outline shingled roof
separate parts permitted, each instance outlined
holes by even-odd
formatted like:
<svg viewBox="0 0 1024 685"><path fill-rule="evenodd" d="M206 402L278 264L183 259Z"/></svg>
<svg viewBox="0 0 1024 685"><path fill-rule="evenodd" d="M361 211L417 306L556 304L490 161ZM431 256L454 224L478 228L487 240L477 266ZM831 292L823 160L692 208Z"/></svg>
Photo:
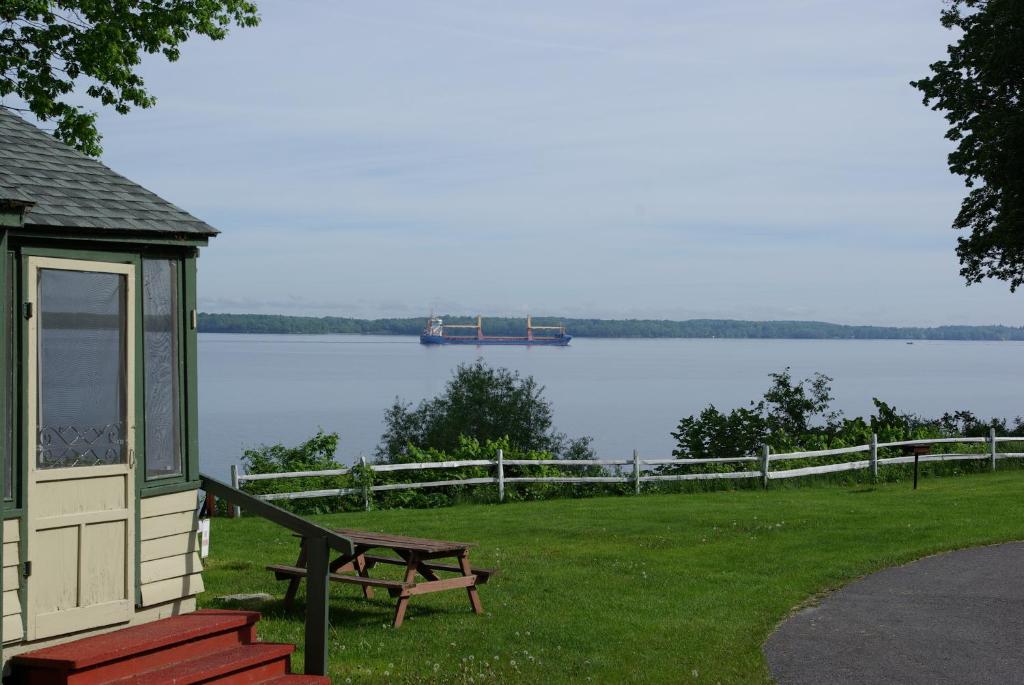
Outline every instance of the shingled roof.
<svg viewBox="0 0 1024 685"><path fill-rule="evenodd" d="M204 238L217 234L216 229L110 169L98 161L82 154L13 113L0 108L0 200L33 203L24 216L24 226L57 231L64 229L86 229L98 231L169 234L187 238Z"/></svg>

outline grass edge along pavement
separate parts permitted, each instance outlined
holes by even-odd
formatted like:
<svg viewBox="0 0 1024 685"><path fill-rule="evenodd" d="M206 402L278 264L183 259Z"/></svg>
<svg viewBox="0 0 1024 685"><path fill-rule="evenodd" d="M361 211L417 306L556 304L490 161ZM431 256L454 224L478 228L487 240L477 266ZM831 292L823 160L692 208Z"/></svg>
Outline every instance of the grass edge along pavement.
<svg viewBox="0 0 1024 685"><path fill-rule="evenodd" d="M474 564L500 568L502 573L480 589L486 615L472 615L464 593L450 592L414 598L402 629L389 628L393 604L386 595L365 601L354 587L334 586L331 595L330 673L335 683L506 683L561 682L744 683L771 682L760 648L777 624L810 598L880 569L950 549L1024 539L1024 471L1017 470L924 480L915 493L906 482L876 486L829 487L544 501L499 505L469 505L433 510L399 510L334 514L314 518L324 524L480 543L470 556ZM221 606L215 596L243 592L270 592L276 600L248 606L263 612L261 639L302 643L304 591L293 612L284 612L279 603L285 587L263 568L266 563L294 561L298 543L288 532L252 517L238 520L215 519L201 606Z"/></svg>

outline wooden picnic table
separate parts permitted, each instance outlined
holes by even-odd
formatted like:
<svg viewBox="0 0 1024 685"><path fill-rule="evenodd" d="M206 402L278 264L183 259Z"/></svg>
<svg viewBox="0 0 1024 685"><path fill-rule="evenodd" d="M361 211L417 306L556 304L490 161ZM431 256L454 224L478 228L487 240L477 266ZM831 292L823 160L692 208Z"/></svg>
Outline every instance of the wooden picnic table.
<svg viewBox="0 0 1024 685"><path fill-rule="evenodd" d="M394 535L349 529L334 529L337 533L351 540L354 546L352 554L341 554L329 563L329 577L332 581L360 585L365 598L372 598L374 588L386 589L392 597L398 597L392 626L401 627L410 596L465 587L473 611L479 615L483 611L476 586L486 583L495 570L470 567L469 550L474 544ZM289 581L284 601L286 607L291 608L301 580L307 575L305 538L300 538L300 550L295 565L272 564L265 568L275 573L276 579ZM369 577L369 570L379 564L405 566L404 580L395 580ZM373 550L389 550L397 556L367 554ZM453 558L456 563L440 563L437 559ZM437 572L452 573L457 575L441 578ZM417 582L417 575L424 579Z"/></svg>

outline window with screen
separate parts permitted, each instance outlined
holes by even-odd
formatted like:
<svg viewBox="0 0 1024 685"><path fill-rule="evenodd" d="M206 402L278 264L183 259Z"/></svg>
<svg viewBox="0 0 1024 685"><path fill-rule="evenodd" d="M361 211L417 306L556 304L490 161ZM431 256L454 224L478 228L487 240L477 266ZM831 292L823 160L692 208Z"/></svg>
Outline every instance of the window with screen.
<svg viewBox="0 0 1024 685"><path fill-rule="evenodd" d="M38 302L39 306L36 469L76 468L126 463L126 401L127 390L126 365L126 278L124 274L43 268L38 271Z"/></svg>
<svg viewBox="0 0 1024 685"><path fill-rule="evenodd" d="M160 259L144 259L142 284L145 402L145 451L146 479L152 479L182 475L180 368L180 324L178 290L178 264L176 260Z"/></svg>

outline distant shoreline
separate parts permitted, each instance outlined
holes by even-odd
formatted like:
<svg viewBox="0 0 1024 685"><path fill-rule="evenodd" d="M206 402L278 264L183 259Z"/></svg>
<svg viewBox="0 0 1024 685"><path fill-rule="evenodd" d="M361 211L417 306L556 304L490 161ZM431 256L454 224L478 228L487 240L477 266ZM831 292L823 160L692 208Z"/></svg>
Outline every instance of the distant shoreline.
<svg viewBox="0 0 1024 685"><path fill-rule="evenodd" d="M998 325L978 326L898 327L849 325L812 321L751 321L724 319L659 320L647 319L584 319L549 317L533 317L535 325L564 324L571 335L578 338L640 339L669 338L889 340L1004 341L1024 341L1024 328ZM420 335L426 317L371 319L336 317L313 317L259 314L221 314L199 313L198 330L203 333L270 334L317 334ZM494 317L484 319L484 331L491 335L524 335L525 318ZM447 315L444 320L453 323L471 323L474 317Z"/></svg>

